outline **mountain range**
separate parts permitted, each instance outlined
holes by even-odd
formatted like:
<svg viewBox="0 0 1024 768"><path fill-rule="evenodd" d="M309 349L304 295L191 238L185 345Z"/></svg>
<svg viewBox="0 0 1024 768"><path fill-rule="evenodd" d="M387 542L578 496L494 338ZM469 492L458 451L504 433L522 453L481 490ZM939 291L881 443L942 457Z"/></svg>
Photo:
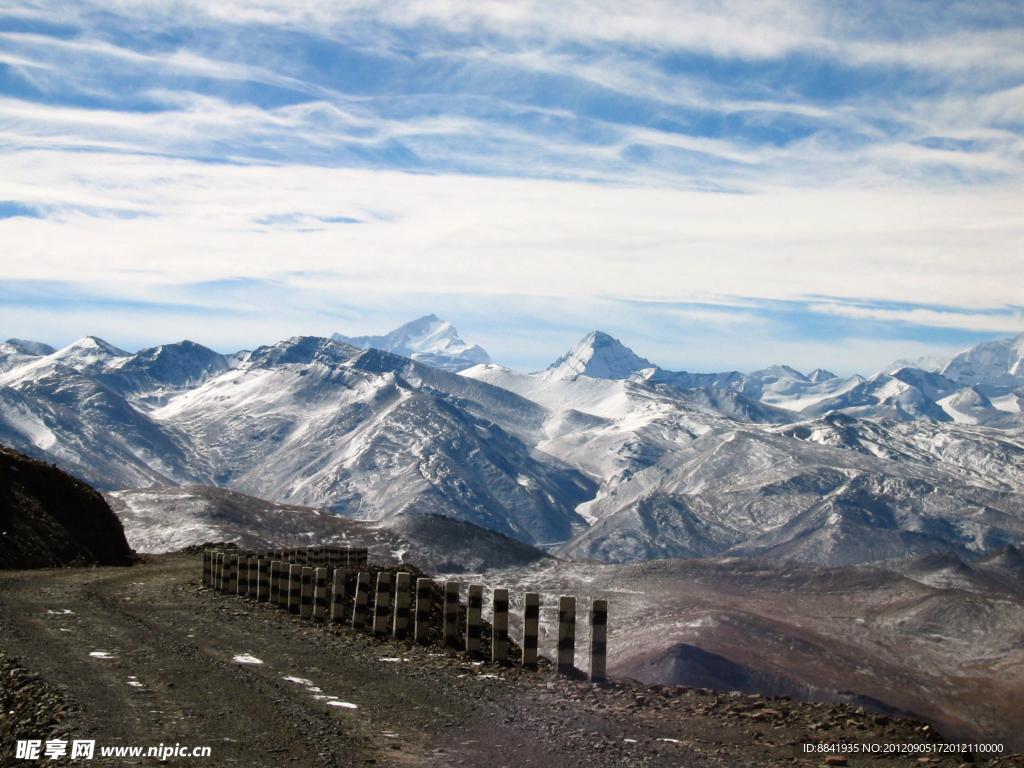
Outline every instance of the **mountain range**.
<svg viewBox="0 0 1024 768"><path fill-rule="evenodd" d="M783 365L753 372L693 373L661 369L604 332L593 331L544 371L527 375L493 363L480 347L463 342L452 325L430 314L381 337L296 337L254 349L224 355L187 340L130 353L92 336L60 349L18 339L0 345L0 442L55 464L106 491L177 486L216 486L281 504L306 506L383 527L405 526L410 516L438 515L478 526L564 556L618 562L665 557L760 556L838 565L941 552L973 559L1024 538L1024 335L979 345L933 367L894 366L872 376L840 377L821 369L805 374Z"/></svg>

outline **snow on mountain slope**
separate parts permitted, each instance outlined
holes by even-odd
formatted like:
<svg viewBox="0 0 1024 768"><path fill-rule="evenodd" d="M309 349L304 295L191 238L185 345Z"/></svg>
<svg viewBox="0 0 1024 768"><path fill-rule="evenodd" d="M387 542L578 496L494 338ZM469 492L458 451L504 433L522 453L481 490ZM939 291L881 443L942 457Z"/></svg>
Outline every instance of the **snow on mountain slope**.
<svg viewBox="0 0 1024 768"><path fill-rule="evenodd" d="M572 510L594 492L590 482L574 471L539 463L516 437L428 387L418 388L392 371L363 370L368 359L380 359L372 350L340 363L311 362L265 365L256 361L227 372L152 411L155 419L174 424L185 432L217 483L268 499L323 506L360 519L383 520L405 512L448 514L529 541L557 541L568 537L582 522Z"/></svg>
<svg viewBox="0 0 1024 768"><path fill-rule="evenodd" d="M1024 385L1024 333L1013 337L979 344L954 356L941 370L942 375L962 385L980 385L987 394L1004 394L1006 389L1013 389Z"/></svg>
<svg viewBox="0 0 1024 768"><path fill-rule="evenodd" d="M626 379L641 370L654 367L652 363L638 356L617 339L601 331L595 330L588 334L548 368L544 375L553 378L570 378L581 375L601 379Z"/></svg>
<svg viewBox="0 0 1024 768"><path fill-rule="evenodd" d="M484 349L477 345L471 345L460 338L454 325L432 314L430 314L405 324L383 336L347 337L337 333L331 338L358 348L372 348L394 353L449 371L458 371L480 363L488 363L490 359Z"/></svg>
<svg viewBox="0 0 1024 768"><path fill-rule="evenodd" d="M912 420L924 418L940 421L950 421L950 416L921 390L913 384L888 374L878 374L845 391L823 399L802 409L801 413L806 416L816 416L831 412L840 412L864 418L883 418L899 420ZM906 375L906 368L900 372Z"/></svg>
<svg viewBox="0 0 1024 768"><path fill-rule="evenodd" d="M55 349L48 345L37 342L11 338L0 345L0 373L22 365L34 359L55 353Z"/></svg>
<svg viewBox="0 0 1024 768"><path fill-rule="evenodd" d="M777 434L747 430L708 434L621 481L586 509L597 522L557 549L559 555L617 561L726 554L758 555L834 564L867 561L934 551L979 553L1020 540L1024 533L1024 498L1020 465L1024 447L1018 441L1005 444L988 456L982 447L967 452L950 446L944 449L959 457L961 472L936 469L936 454L926 455L919 447L893 436L888 451L861 449L826 437L830 425L808 422L797 435L785 430ZM993 472L1007 471L1005 482L976 483ZM855 431L860 422L842 416L847 428Z"/></svg>
<svg viewBox="0 0 1024 768"><path fill-rule="evenodd" d="M387 527L341 517L316 508L275 503L224 489L201 486L182 486L120 491L106 494L110 506L121 520L131 548L144 553L168 552L206 543L228 541L245 548L264 549L329 544L344 544L367 547L373 563L410 562L434 572L450 572L466 566L476 569L525 565L547 558L543 552L524 543L460 521L434 516L404 515Z"/></svg>
<svg viewBox="0 0 1024 768"><path fill-rule="evenodd" d="M196 463L180 433L176 429L157 424L99 381L57 362L50 362L43 367L31 362L20 379L0 388L0 440L31 456L48 459L100 489L203 480L207 476L196 470Z"/></svg>
<svg viewBox="0 0 1024 768"><path fill-rule="evenodd" d="M730 553L838 562L938 551L976 555L995 545L1024 542L1024 453L1020 416L1009 393L992 397L933 372L904 368L866 380L777 366L752 373L694 374L657 369L605 334L593 333L550 370L529 376L486 362L455 372L393 353L317 337L297 337L228 357L186 341L129 354L92 337L43 356L21 351L22 362L0 374L0 439L32 455L53 461L104 489L209 483L282 503L312 505L375 524L396 526L409 515L443 515L576 556L617 560Z"/></svg>
<svg viewBox="0 0 1024 768"><path fill-rule="evenodd" d="M142 350L135 354L112 361L98 377L114 390L138 403L148 405L164 402L170 395L199 385L211 377L228 369L229 363L226 357L193 342L185 341Z"/></svg>

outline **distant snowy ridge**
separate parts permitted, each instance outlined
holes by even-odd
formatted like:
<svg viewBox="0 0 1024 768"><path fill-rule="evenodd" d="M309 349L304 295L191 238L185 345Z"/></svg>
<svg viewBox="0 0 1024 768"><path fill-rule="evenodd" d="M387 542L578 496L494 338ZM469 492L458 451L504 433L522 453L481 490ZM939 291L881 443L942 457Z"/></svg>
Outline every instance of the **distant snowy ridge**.
<svg viewBox="0 0 1024 768"><path fill-rule="evenodd" d="M383 336L370 336L348 337L338 333L332 335L334 340L360 348L373 348L394 353L450 371L459 371L476 364L490 362L489 356L481 346L469 344L460 338L454 325L432 313L405 324Z"/></svg>

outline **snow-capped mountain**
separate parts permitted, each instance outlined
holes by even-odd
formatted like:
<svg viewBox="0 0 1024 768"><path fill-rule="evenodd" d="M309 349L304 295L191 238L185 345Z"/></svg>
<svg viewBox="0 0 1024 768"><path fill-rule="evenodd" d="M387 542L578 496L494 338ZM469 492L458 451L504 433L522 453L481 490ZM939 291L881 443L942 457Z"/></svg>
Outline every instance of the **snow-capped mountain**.
<svg viewBox="0 0 1024 768"><path fill-rule="evenodd" d="M469 344L460 338L454 325L432 314L430 314L405 324L383 336L347 337L339 333L334 334L333 339L352 346L366 349L373 348L394 353L450 371L459 371L477 364L490 362L490 357L481 346Z"/></svg>
<svg viewBox="0 0 1024 768"><path fill-rule="evenodd" d="M39 357L49 355L55 352L54 348L48 345L36 342L12 338L0 345L0 373L23 364Z"/></svg>
<svg viewBox="0 0 1024 768"><path fill-rule="evenodd" d="M526 375L486 361L453 373L444 344L420 359L334 339L300 336L227 357L188 341L130 353L90 336L60 350L12 341L2 348L10 367L0 373L0 440L34 456L52 461L105 490L205 484L390 527L418 516L443 515L571 556L613 560L727 554L845 563L940 551L973 558L999 546L1024 542L1024 432L1019 391L971 382L965 367L946 368L958 377L907 367L866 379L776 366L756 372L692 373L661 370L609 335L594 331L546 371ZM406 327L388 343L407 346L446 325L431 316ZM1017 369L1009 353L980 372L990 382ZM992 354L963 354L959 359L992 361ZM450 328L434 338L458 338Z"/></svg>
<svg viewBox="0 0 1024 768"><path fill-rule="evenodd" d="M546 371L546 375L553 378L568 378L581 375L604 379L625 379L645 369L654 368L653 364L637 355L617 339L601 331L593 331L583 338L564 355L554 362Z"/></svg>
<svg viewBox="0 0 1024 768"><path fill-rule="evenodd" d="M942 375L962 385L975 385L987 390L986 394L1005 394L1006 390L1016 389L1024 386L1024 333L1014 337L983 343L955 355L941 370Z"/></svg>

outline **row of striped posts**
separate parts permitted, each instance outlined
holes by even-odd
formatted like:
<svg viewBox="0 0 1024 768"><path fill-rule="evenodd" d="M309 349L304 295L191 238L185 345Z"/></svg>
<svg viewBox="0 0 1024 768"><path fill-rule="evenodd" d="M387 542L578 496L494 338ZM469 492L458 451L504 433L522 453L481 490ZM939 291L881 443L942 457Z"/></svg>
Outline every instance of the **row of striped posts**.
<svg viewBox="0 0 1024 768"><path fill-rule="evenodd" d="M413 606L410 611L411 574L402 572L395 574L393 592L391 572L377 572L372 614L369 609L372 573L360 569L367 566L366 548L313 547L265 552L230 552L207 550L203 553L203 584L219 591L274 604L304 619L345 623L345 572L357 571L350 623L353 629L364 630L368 625L374 634L382 636L391 633L397 640L408 637L411 617L413 639L419 643L427 641L433 600L433 581L428 578L416 578ZM483 585L472 584L468 586L464 642L459 635L460 583L450 579L443 584L442 639L446 646L463 649L473 656L482 656L482 627ZM571 675L575 668L576 597L561 596L558 603L557 672ZM607 600L594 599L590 609L590 679L596 681L606 681L607 633ZM509 591L504 588L494 588L492 598L491 660L503 663L509 661ZM540 594L533 592L524 594L521 664L528 668L537 668L540 607Z"/></svg>

